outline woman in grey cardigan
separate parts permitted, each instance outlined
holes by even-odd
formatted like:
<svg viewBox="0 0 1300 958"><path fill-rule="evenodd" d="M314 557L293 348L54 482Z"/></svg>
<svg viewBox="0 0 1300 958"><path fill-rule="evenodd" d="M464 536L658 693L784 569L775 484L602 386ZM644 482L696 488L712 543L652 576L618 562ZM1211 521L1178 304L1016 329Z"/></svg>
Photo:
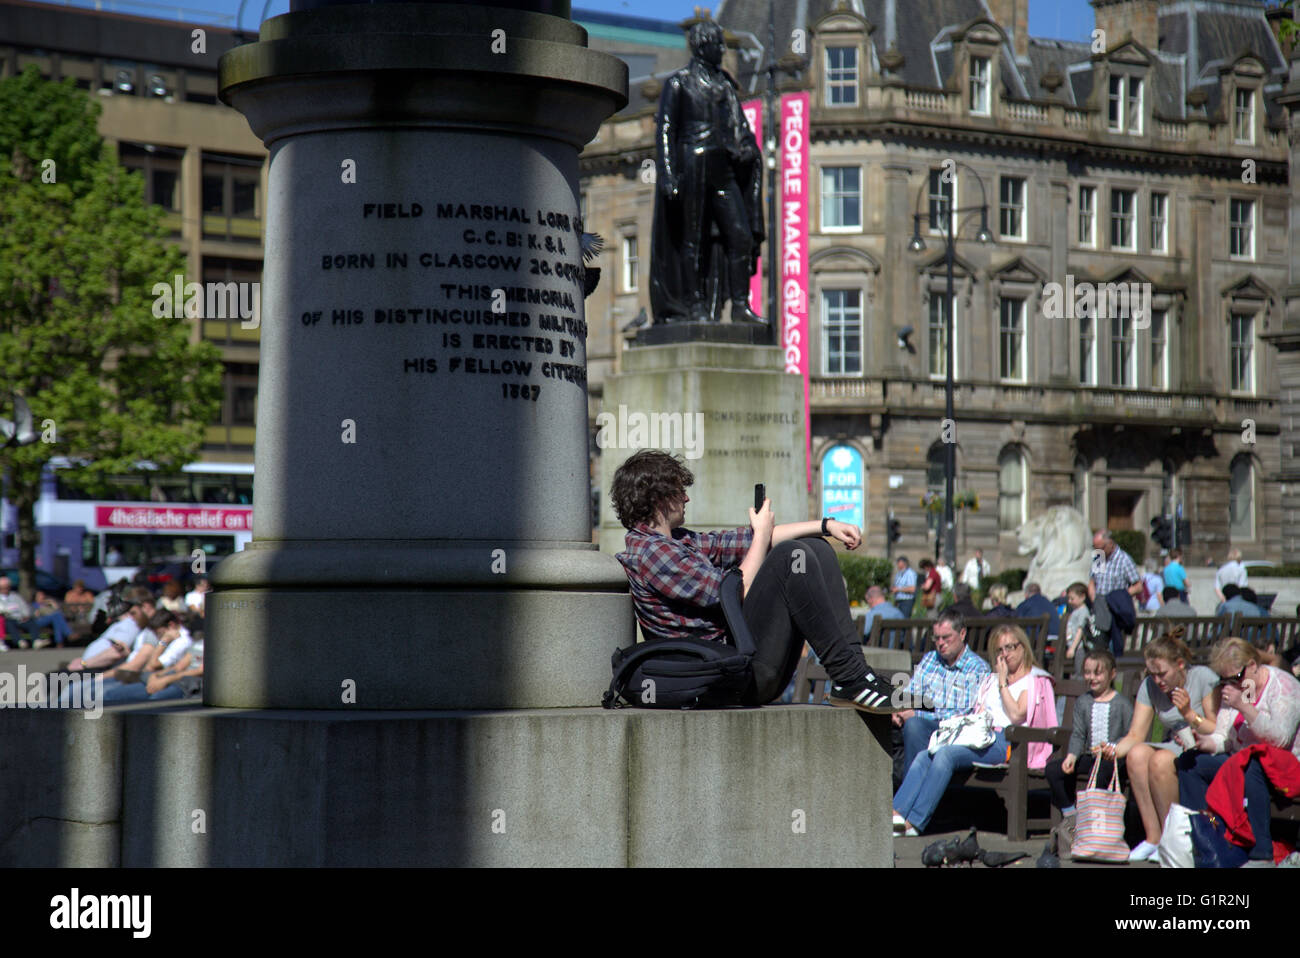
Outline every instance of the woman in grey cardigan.
<svg viewBox="0 0 1300 958"><path fill-rule="evenodd" d="M1102 749L1119 741L1130 727L1133 715L1133 702L1114 691L1113 684L1116 673L1116 661L1108 649L1087 652L1081 673L1090 690L1075 701L1073 727L1065 759L1051 759L1044 770L1052 793L1052 802L1062 811L1063 821L1058 833L1064 846L1059 853L1066 854L1072 844L1075 818L1075 803L1078 775L1088 777L1095 762L1100 761L1097 783L1109 783L1113 772L1113 758L1099 755ZM1126 777L1121 766L1121 779Z"/></svg>

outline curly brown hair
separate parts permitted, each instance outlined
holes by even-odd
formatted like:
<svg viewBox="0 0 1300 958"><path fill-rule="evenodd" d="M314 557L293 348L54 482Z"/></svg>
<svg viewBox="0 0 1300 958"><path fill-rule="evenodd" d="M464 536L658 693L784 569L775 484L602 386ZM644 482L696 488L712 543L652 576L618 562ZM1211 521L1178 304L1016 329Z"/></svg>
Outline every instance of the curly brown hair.
<svg viewBox="0 0 1300 958"><path fill-rule="evenodd" d="M682 458L659 450L640 450L630 457L615 471L610 496L617 516L625 528L630 529L641 523L654 523L659 506L684 492L685 488L693 484L694 476L682 463Z"/></svg>

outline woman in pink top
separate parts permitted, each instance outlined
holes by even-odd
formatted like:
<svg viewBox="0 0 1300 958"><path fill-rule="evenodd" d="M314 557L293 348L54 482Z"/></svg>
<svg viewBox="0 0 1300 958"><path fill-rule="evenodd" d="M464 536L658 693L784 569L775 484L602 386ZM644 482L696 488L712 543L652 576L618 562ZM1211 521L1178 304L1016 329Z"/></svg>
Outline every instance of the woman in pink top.
<svg viewBox="0 0 1300 958"><path fill-rule="evenodd" d="M1004 731L1011 725L1056 726L1055 700L1050 676L1035 664L1033 650L1024 631L1018 626L1004 625L996 628L989 638L989 658L994 670L980 685L972 715L987 711L992 715L993 742L981 749L959 745L945 745L931 755L927 750L915 757L894 799L894 829L913 836L926 828L954 773L977 766L1001 766L1008 763L1011 747ZM1051 751L1050 743L1034 743L1029 746L1030 767L1044 768Z"/></svg>

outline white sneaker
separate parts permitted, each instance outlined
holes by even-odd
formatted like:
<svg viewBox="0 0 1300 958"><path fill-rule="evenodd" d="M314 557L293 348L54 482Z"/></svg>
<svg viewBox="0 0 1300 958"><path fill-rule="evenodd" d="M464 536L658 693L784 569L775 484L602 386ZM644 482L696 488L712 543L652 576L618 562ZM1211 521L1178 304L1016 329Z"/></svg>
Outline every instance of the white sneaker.
<svg viewBox="0 0 1300 958"><path fill-rule="evenodd" d="M1146 861L1156 858L1158 854L1158 846L1144 840L1130 852L1129 861L1132 863Z"/></svg>
<svg viewBox="0 0 1300 958"><path fill-rule="evenodd" d="M897 832L902 831L907 827L907 822L901 815L896 812L893 812L892 819L893 830Z"/></svg>
<svg viewBox="0 0 1300 958"><path fill-rule="evenodd" d="M905 826L905 829L903 833L905 837L918 837L919 833L911 824Z"/></svg>

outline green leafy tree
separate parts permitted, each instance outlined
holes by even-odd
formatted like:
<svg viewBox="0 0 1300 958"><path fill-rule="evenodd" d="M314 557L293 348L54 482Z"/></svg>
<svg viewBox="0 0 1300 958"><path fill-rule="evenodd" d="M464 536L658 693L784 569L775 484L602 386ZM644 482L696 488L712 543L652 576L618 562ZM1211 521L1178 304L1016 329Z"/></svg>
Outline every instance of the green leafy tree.
<svg viewBox="0 0 1300 958"><path fill-rule="evenodd" d="M1288 44L1294 44L1300 36L1300 26L1295 19L1296 9L1296 0L1285 0L1279 6L1285 9L1289 8L1289 14L1280 20L1280 27L1279 34L1281 40Z"/></svg>
<svg viewBox="0 0 1300 958"><path fill-rule="evenodd" d="M9 408L13 394L23 395L31 408L39 442L0 450L6 497L17 508L21 590L31 596L37 539L34 516L42 469L55 457L68 456L79 465L64 472L64 478L91 493L102 493L106 476L129 471L144 459L172 472L197 456L206 426L218 415L222 370L219 351L212 344L194 341L180 301L158 311L178 318L155 315L153 286L184 272L184 253L166 241L159 208L145 204L141 174L122 168L95 128L101 107L67 80L57 84L43 80L33 65L20 75L0 80L0 408Z"/></svg>
<svg viewBox="0 0 1300 958"><path fill-rule="evenodd" d="M1118 546L1128 553L1136 564L1141 565L1145 562L1147 547L1147 534L1137 530L1114 530L1111 536Z"/></svg>
<svg viewBox="0 0 1300 958"><path fill-rule="evenodd" d="M862 556L837 551L837 559L844 577L850 602L861 602L866 591L871 585L877 585L888 590L892 584L893 570L893 563L886 558Z"/></svg>

